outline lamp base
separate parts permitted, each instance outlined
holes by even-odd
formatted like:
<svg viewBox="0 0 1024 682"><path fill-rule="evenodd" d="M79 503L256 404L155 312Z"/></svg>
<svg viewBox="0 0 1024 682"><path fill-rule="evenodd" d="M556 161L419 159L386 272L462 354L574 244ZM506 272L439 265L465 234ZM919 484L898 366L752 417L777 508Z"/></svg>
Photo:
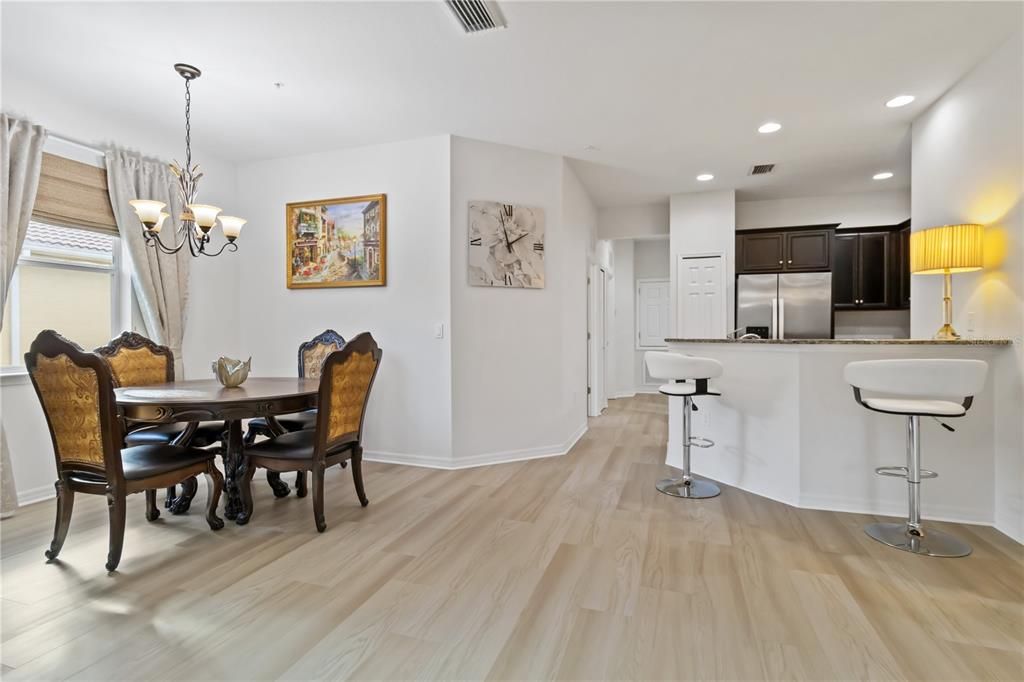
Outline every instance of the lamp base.
<svg viewBox="0 0 1024 682"><path fill-rule="evenodd" d="M933 337L936 340L957 340L961 338L959 334L954 329L950 323L946 323L939 329Z"/></svg>

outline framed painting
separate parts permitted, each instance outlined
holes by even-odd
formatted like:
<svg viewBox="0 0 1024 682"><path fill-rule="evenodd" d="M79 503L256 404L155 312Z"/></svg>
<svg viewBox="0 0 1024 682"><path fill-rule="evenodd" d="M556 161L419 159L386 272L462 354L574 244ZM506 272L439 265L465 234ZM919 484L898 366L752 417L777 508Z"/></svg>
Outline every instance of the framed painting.
<svg viewBox="0 0 1024 682"><path fill-rule="evenodd" d="M286 266L288 288L316 288L382 286L386 285L386 194L378 194L286 204L286 229L287 233Z"/></svg>
<svg viewBox="0 0 1024 682"><path fill-rule="evenodd" d="M469 206L469 243L468 272L470 286L543 289L545 285L545 266L544 255L545 233L545 216L543 208L524 206L491 201L470 201Z"/></svg>

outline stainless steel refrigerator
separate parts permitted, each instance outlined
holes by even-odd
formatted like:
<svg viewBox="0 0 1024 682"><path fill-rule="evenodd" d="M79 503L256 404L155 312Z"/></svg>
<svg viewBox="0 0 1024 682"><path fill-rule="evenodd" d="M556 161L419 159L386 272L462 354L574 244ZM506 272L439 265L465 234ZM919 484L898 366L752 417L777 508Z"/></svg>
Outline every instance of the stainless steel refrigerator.
<svg viewBox="0 0 1024 682"><path fill-rule="evenodd" d="M753 333L764 338L778 339L795 338L800 339L831 338L833 331L832 302L832 273L804 273L741 275L737 278L736 299L736 323L740 334Z"/></svg>

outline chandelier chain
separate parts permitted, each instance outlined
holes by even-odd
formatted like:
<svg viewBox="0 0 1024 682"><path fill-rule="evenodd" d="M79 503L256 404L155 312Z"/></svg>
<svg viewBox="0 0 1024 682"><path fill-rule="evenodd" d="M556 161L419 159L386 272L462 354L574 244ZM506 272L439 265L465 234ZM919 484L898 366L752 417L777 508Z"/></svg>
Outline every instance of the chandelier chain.
<svg viewBox="0 0 1024 682"><path fill-rule="evenodd" d="M190 107L191 103L190 86L190 80L185 78L185 133L186 153L185 172L191 175L191 157L190 136L191 132L190 119Z"/></svg>

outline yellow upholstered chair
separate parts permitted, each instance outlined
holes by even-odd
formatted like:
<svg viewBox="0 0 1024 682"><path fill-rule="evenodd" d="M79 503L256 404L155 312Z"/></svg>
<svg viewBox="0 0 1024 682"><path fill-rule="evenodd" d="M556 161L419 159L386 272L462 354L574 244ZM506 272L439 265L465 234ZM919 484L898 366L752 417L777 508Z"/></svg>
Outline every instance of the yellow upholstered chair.
<svg viewBox="0 0 1024 682"><path fill-rule="evenodd" d="M298 377L303 378L319 379L324 361L329 354L344 347L345 341L340 334L332 329L327 329L311 339L300 344L298 348ZM315 427L317 410L312 409L303 412L283 415L268 418L258 417L248 421L245 445L252 445L258 436L273 438L282 434ZM268 471L268 480L276 497L285 497L290 491L288 486L280 481L280 474ZM305 472L299 471L296 477L296 496L305 497L307 493ZM345 467L345 461L340 466Z"/></svg>
<svg viewBox="0 0 1024 682"><path fill-rule="evenodd" d="M55 485L57 493L57 513L54 536L46 555L49 560L56 559L63 545L70 524L75 492L102 495L107 497L110 523L107 570L115 571L121 556L126 516L126 496L144 490L151 499L157 488L175 484L202 473L206 475L210 490L206 519L212 530L223 528L223 521L215 514L224 481L214 464L215 453L199 449L167 444L149 444L125 448L122 421L118 415L114 394L115 383L109 365L102 357L86 351L51 330L39 333L25 357L25 363L44 412L51 436L58 475Z"/></svg>
<svg viewBox="0 0 1024 682"><path fill-rule="evenodd" d="M96 348L94 352L106 359L113 375L116 386L143 386L173 382L175 378L173 351L137 333L125 331L106 345ZM170 444L204 448L220 442L222 449L225 439L225 425L221 420L204 422L151 424L131 423L125 425L125 445L129 447L150 444ZM184 494L178 498L174 487L168 489L166 505L175 514L187 512L197 484L192 480L184 483ZM152 520L160 515L154 502L148 512Z"/></svg>
<svg viewBox="0 0 1024 682"><path fill-rule="evenodd" d="M239 524L247 523L253 512L251 483L256 467L262 467L271 472L310 471L312 476L313 510L317 530L323 532L326 528L324 517L324 473L326 468L350 460L354 484L362 506L368 505L361 474L363 422L370 393L382 356L382 351L369 333L361 333L337 351L330 353L322 363L315 428L286 433L247 448L244 458L243 473L239 486L244 508L242 515L236 519Z"/></svg>

